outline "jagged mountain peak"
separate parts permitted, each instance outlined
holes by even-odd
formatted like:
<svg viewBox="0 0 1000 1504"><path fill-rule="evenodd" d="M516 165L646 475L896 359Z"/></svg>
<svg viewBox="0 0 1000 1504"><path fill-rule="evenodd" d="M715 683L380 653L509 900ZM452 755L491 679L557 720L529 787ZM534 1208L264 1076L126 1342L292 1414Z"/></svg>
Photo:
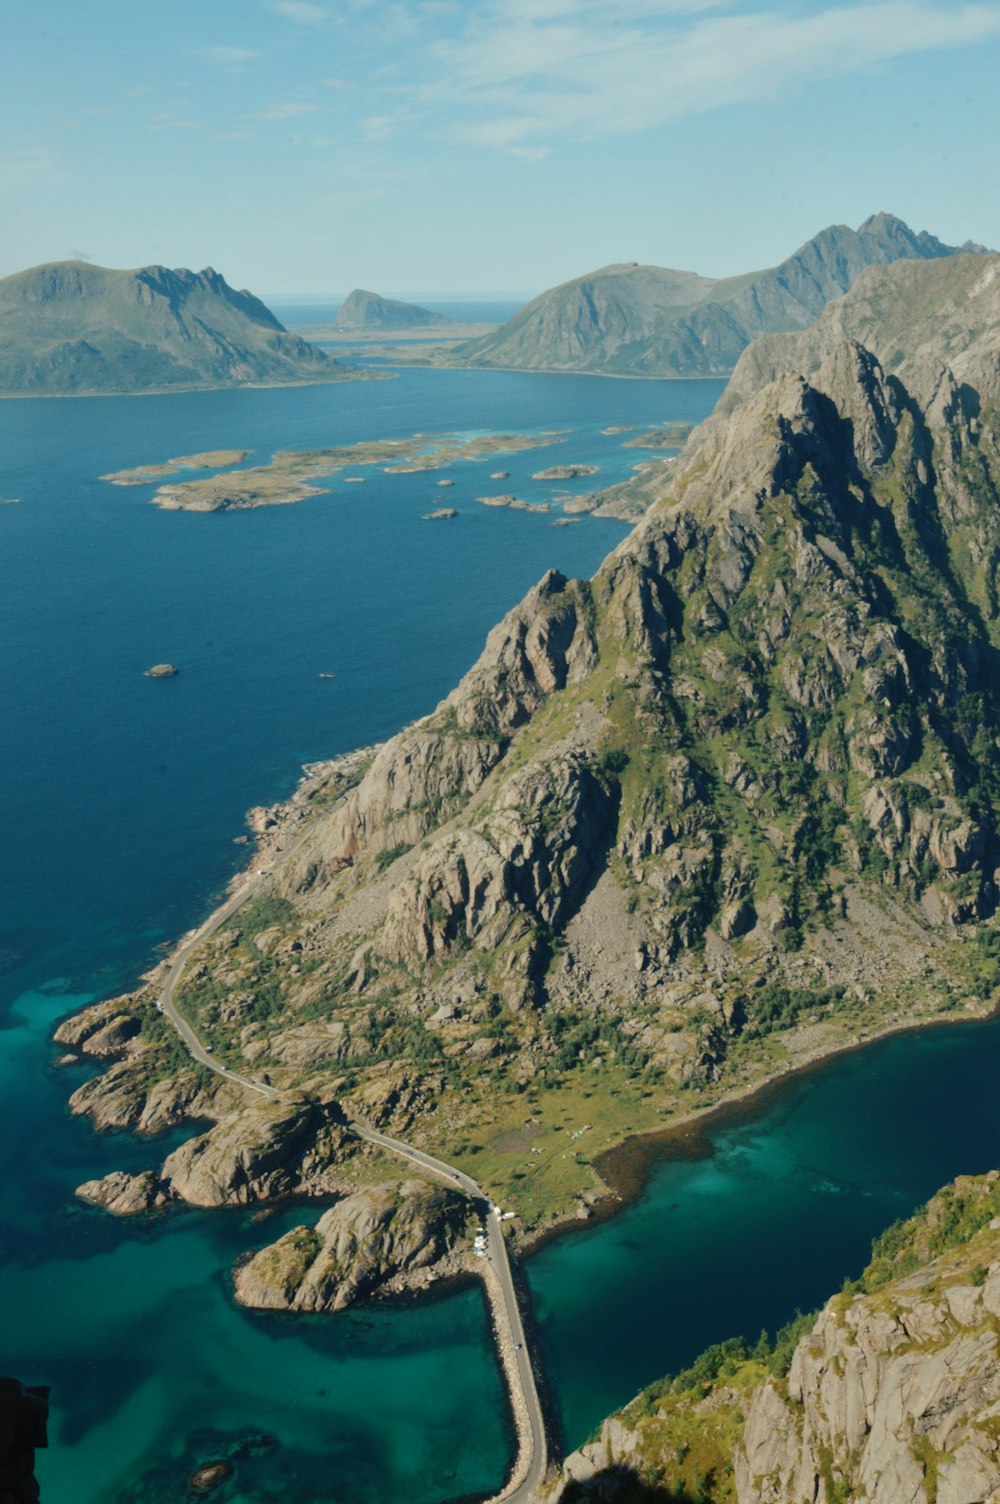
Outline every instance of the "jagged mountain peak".
<svg viewBox="0 0 1000 1504"><path fill-rule="evenodd" d="M77 260L40 265L0 280L0 309L4 314L0 338L0 392L56 394L150 391L199 386L333 380L344 376L344 368L313 345L287 332L267 307L250 292L236 290L211 266L199 271L153 265L127 270L108 269Z"/></svg>
<svg viewBox="0 0 1000 1504"><path fill-rule="evenodd" d="M884 212L869 217L856 232L847 225L831 225L820 231L777 267L720 280L692 273L626 263L610 266L574 279L541 295L494 333L462 345L448 360L463 364L668 376L728 375L751 340L763 332L807 327L831 299L846 292L866 266L908 258L951 257L956 251L925 232L915 233L898 217Z"/></svg>

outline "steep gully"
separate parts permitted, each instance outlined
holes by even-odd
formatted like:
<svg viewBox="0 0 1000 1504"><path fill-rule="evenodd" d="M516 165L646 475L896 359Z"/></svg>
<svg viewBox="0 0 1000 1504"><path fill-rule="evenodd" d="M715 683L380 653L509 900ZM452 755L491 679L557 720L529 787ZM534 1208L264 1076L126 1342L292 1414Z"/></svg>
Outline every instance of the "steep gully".
<svg viewBox="0 0 1000 1504"><path fill-rule="evenodd" d="M508 1389L516 1432L516 1452L506 1485L490 1504L530 1504L548 1469L548 1441L546 1423L534 1372L541 1363L540 1354L523 1322L511 1262L499 1211L476 1181L441 1160L399 1140L387 1136L356 1120L348 1120L346 1127L357 1136L459 1186L478 1207L486 1233L486 1244L481 1265L500 1361ZM175 990L194 949L259 893L270 867L251 873L200 927L189 933L175 954L157 1005L176 1030L192 1058L223 1078L267 1098L277 1098L281 1093L265 1083L237 1073L221 1064L201 1041L174 1001ZM271 859L292 857L307 839L308 831L286 847L276 846Z"/></svg>

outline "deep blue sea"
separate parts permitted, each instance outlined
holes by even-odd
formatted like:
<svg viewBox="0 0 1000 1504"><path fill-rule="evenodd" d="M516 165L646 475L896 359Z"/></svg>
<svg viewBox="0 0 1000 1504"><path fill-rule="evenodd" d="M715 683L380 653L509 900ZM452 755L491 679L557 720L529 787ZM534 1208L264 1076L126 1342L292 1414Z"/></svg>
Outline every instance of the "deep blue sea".
<svg viewBox="0 0 1000 1504"><path fill-rule="evenodd" d="M148 398L0 402L0 503L0 573L0 829L0 1144L0 1370L53 1386L52 1446L39 1465L46 1504L168 1504L198 1462L243 1447L234 1478L213 1496L224 1504L424 1504L495 1489L503 1477L510 1439L481 1296L473 1289L427 1304L317 1318L259 1317L235 1308L226 1281L233 1259L300 1219L294 1207L259 1225L242 1213L180 1213L140 1228L75 1203L72 1189L84 1178L158 1161L171 1145L95 1135L64 1108L81 1070L53 1065L52 1024L85 1001L126 987L162 945L202 917L240 860L244 810L289 793L304 763L387 735L434 705L475 657L489 628L549 566L586 575L625 532L623 525L594 519L552 530L549 517L477 507L489 470L510 469L508 487L531 501L547 493L530 473L558 459L601 464L600 483L622 478L645 457L600 429L703 417L718 397L720 383L636 382L484 372L409 371L395 381ZM556 1407L571 1446L645 1384L722 1336L773 1326L821 1299L864 1262L871 1235L955 1174L1000 1165L1000 1100L995 1090L1000 1024L908 1035L835 1062L773 1094L748 1116L715 1126L697 1154L660 1162L639 1201L616 1218L552 1242L527 1266ZM425 432L537 431L568 429L558 446L425 475L371 477L300 505L216 516L163 512L148 504L152 488L117 489L97 479L103 472L214 447L249 447L258 461L281 449ZM166 658L182 668L176 680L148 681L142 670ZM461 515L445 525L420 520L442 498Z"/></svg>
<svg viewBox="0 0 1000 1504"><path fill-rule="evenodd" d="M483 373L414 372L385 381L125 399L32 400L0 402L0 504L0 547L0 829L0 1141L6 1148L0 1186L0 1370L53 1385L53 1445L40 1466L48 1498L64 1504L109 1504L129 1496L175 1498L194 1461L262 1432L276 1444L243 1457L227 1500L428 1501L495 1488L510 1448L504 1404L478 1290L407 1311L366 1311L329 1321L262 1320L234 1308L225 1275L239 1251L272 1238L278 1224L251 1225L242 1214L179 1215L149 1229L119 1224L74 1202L74 1186L113 1167L150 1164L170 1147L96 1136L64 1107L80 1070L53 1067L52 1024L87 999L123 989L166 943L202 916L240 861L244 810L288 794L306 762L382 738L433 706L475 658L490 627L548 567L589 575L626 527L593 518L556 530L546 516L483 508L473 497L501 488L538 500L553 490L529 476L557 459L599 463L601 484L622 478L649 456L599 432L603 426L702 417L718 398L718 383L628 383ZM215 516L162 511L150 505L151 487L120 489L98 479L105 472L216 447L248 448L261 461L277 450L437 432L535 431L564 429L550 447L422 475L369 477L299 505ZM182 669L174 681L149 681L142 670L166 659ZM428 524L421 515L444 501L460 510L455 522ZM500 467L512 474L499 488L487 476Z"/></svg>

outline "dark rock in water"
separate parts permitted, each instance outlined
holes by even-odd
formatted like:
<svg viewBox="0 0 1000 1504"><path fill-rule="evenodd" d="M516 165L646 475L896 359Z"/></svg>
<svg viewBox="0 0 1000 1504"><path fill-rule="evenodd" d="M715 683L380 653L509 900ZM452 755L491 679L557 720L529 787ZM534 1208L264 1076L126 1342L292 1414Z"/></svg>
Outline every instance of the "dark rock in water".
<svg viewBox="0 0 1000 1504"><path fill-rule="evenodd" d="M211 1492L227 1479L232 1476L233 1470L232 1464L226 1460L216 1460L204 1464L198 1467L188 1480L188 1488L194 1492L203 1493Z"/></svg>
<svg viewBox="0 0 1000 1504"><path fill-rule="evenodd" d="M179 673L179 669L175 666L169 663L163 663L154 665L145 671L145 676L153 678L163 678L174 677Z"/></svg>
<svg viewBox="0 0 1000 1504"><path fill-rule="evenodd" d="M48 1415L48 1387L27 1387L14 1378L4 1377L0 1379L0 1487L4 1504L36 1504L40 1496L38 1483L34 1475L34 1449L47 1447L46 1423Z"/></svg>
<svg viewBox="0 0 1000 1504"><path fill-rule="evenodd" d="M115 1496L115 1504L180 1504L184 1500L230 1497L235 1489L242 1496L277 1498L275 1468L280 1452L276 1438L258 1431L248 1431L235 1435L206 1430L189 1434L179 1455L163 1455L156 1459L126 1488ZM238 1475L238 1480L220 1495L215 1492Z"/></svg>

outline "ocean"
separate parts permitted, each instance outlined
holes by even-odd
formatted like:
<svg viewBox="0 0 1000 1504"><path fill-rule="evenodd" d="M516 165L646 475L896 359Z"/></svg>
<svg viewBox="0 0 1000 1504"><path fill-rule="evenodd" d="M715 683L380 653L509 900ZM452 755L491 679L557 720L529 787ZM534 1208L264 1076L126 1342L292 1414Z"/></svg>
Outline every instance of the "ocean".
<svg viewBox="0 0 1000 1504"><path fill-rule="evenodd" d="M235 1257L303 1217L295 1207L260 1225L242 1213L182 1214L148 1226L123 1225L74 1201L73 1188L87 1177L158 1161L170 1145L95 1134L65 1107L87 1068L54 1066L51 1027L89 999L127 988L165 945L203 916L246 854L235 844L248 807L287 796L305 763L381 739L434 706L476 657L489 629L550 566L587 576L626 532L624 524L592 518L555 530L546 516L476 506L494 468L512 472L502 488L537 501L552 489L529 476L557 459L600 464L600 476L560 488L580 490L626 477L646 456L600 428L704 416L717 399L720 383L639 383L428 370L389 380L288 389L0 403L0 504L0 545L0 819L5 837L0 882L0 1133L8 1151L0 1184L1 1369L53 1388L52 1446L39 1463L46 1497L70 1504L176 1497L195 1462L246 1443L227 1500L429 1501L496 1488L509 1455L506 1412L479 1290L403 1310L364 1310L331 1320L264 1319L236 1309L225 1281ZM445 432L534 432L566 429L552 447L421 475L370 477L299 505L212 516L162 511L149 504L152 487L120 489L98 479L108 471L220 447L248 448L257 462L280 449ZM181 667L177 679L151 682L142 671L163 659ZM453 522L428 524L421 515L444 501L461 512Z"/></svg>
<svg viewBox="0 0 1000 1504"><path fill-rule="evenodd" d="M601 485L623 477L644 457L601 429L704 417L722 383L638 382L486 372L409 371L393 381L282 390L0 403L0 503L0 593L3 860L0 864L0 1263L0 1369L53 1387L52 1448L39 1457L44 1499L62 1504L169 1504L200 1462L232 1456L235 1473L212 1497L227 1504L431 1504L496 1490L512 1444L481 1293L473 1287L430 1301L309 1318L247 1313L234 1305L226 1278L235 1258L318 1211L287 1205L262 1222L246 1211L180 1212L137 1226L78 1204L73 1187L91 1176L157 1163L183 1133L148 1144L130 1135L95 1135L65 1104L91 1066L57 1067L52 1026L88 1000L125 989L166 944L205 915L246 853L236 844L246 808L288 795L304 763L383 738L432 707L476 657L488 630L548 567L589 575L626 527L596 518L555 530L546 516L476 506L489 470L510 469L509 488L530 501L547 494L531 473L556 459L599 464ZM1000 1106L994 1086L1000 1024L976 1024L903 1036L829 1063L716 1124L687 1149L651 1163L643 1195L613 1218L555 1239L527 1263L549 1382L567 1446L575 1446L643 1384L686 1363L711 1340L774 1327L821 1300L864 1264L871 1236L953 1176L1000 1165ZM210 448L247 447L255 453L417 433L565 430L559 446L424 475L371 477L296 506L214 515L163 512L148 504L152 488L118 489L98 480L102 472ZM420 516L443 499L461 512L455 522L427 525ZM176 680L148 681L142 670L166 658L182 669Z"/></svg>

